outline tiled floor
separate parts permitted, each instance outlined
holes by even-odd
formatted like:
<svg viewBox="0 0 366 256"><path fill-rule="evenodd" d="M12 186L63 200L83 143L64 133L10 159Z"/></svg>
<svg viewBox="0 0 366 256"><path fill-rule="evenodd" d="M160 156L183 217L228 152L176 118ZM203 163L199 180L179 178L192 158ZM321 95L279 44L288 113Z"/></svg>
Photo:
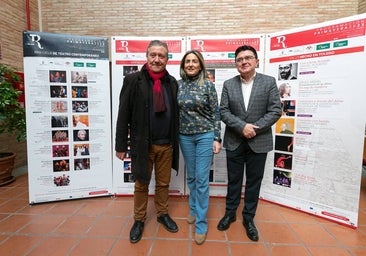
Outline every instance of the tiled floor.
<svg viewBox="0 0 366 256"><path fill-rule="evenodd" d="M353 229L313 216L263 201L260 202L255 220L259 230L260 238L259 242L251 242L245 235L240 219L231 225L230 229L224 232L217 231L216 226L225 209L225 200L221 198L211 198L208 216L209 220L209 229L207 239L203 245L199 246L192 240L194 229L192 225L188 225L185 219L188 213L187 198L170 197L170 214L176 221L180 228L179 232L173 234L166 231L156 220L152 198L150 198L147 221L142 240L136 244L130 244L129 239L129 231L133 221L132 214L133 202L131 197L121 197L113 198L107 197L47 203L29 206L28 201L28 178L26 173L17 177L16 181L0 188L0 256L13 255L41 256L48 255L69 255L92 256L96 255L157 256L203 256L207 255L214 256L236 255L255 256L275 255L284 256L295 256L312 255L321 256L366 255L366 177L362 179L359 216L359 228Z"/></svg>

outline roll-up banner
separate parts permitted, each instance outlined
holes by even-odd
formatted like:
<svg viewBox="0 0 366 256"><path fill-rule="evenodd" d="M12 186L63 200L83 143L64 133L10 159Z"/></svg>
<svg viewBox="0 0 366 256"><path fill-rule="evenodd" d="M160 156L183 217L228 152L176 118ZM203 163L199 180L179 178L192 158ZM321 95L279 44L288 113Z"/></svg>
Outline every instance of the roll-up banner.
<svg viewBox="0 0 366 256"><path fill-rule="evenodd" d="M112 186L110 95L109 60L108 38L25 31L23 34L24 58L24 70L26 102L28 168L29 186L29 200L31 204L45 202L70 199L112 195Z"/></svg>
<svg viewBox="0 0 366 256"><path fill-rule="evenodd" d="M282 104L282 116L275 126L275 138L274 159L268 161L261 192L261 198L353 227L357 227L362 165L362 157L366 115L365 87L366 75L365 69L366 63L365 44L366 14L289 30L268 34L266 40L266 61L265 72L277 78Z"/></svg>

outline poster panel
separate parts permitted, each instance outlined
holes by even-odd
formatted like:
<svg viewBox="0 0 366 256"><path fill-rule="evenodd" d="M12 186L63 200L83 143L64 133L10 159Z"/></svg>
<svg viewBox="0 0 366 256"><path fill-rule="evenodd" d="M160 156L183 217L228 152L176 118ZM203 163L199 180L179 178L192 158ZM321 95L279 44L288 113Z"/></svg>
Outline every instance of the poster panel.
<svg viewBox="0 0 366 256"><path fill-rule="evenodd" d="M239 35L230 35L226 36L222 35L208 36L192 36L187 38L187 50L195 49L200 51L204 58L209 77L215 85L219 101L220 103L222 89L224 81L233 77L239 74L235 65L235 51L239 46L246 45L250 45L254 47L258 54L259 64L257 68L257 72L263 72L264 66L265 38L265 34L249 34L245 35L241 34ZM210 172L210 196L226 197L227 185L226 153L224 147L219 154L215 154L213 160ZM225 123L221 123L222 139L225 129Z"/></svg>
<svg viewBox="0 0 366 256"><path fill-rule="evenodd" d="M365 14L304 27L268 34L266 40L266 73L277 78L282 104L282 116L275 126L275 139L274 158L268 160L261 192L261 198L281 204L337 222L354 227L357 226L362 166L362 156L366 106L364 98L366 94L364 83L366 79L365 28Z"/></svg>
<svg viewBox="0 0 366 256"><path fill-rule="evenodd" d="M116 36L111 38L112 82L112 124L113 134L112 138L114 151L115 145L115 131L118 112L119 97L123 82L124 77L129 73L138 71L146 62L146 50L150 41L155 39L163 41L167 43L169 51L169 60L167 66L168 72L178 80L180 79L179 70L179 65L185 51L185 38L179 37L161 37L157 38L149 37L128 37ZM131 171L131 161L128 157L123 161L117 158L113 152L113 190L116 195L132 195L134 190L134 183ZM169 195L183 195L185 192L183 160L180 156L180 165L178 175L173 169L169 191ZM154 194L155 186L154 171L149 188L149 194Z"/></svg>
<svg viewBox="0 0 366 256"><path fill-rule="evenodd" d="M28 170L29 184L29 200L31 204L45 202L70 199L112 195L111 133L109 59L108 39L99 37L82 36L47 33L32 31L23 31L25 94L26 100Z"/></svg>

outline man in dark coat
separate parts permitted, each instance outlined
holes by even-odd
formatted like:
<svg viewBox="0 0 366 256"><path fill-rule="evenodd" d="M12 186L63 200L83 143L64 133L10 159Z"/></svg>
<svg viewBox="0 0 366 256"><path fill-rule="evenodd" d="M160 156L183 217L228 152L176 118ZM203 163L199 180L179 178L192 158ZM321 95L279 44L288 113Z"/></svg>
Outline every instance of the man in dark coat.
<svg viewBox="0 0 366 256"><path fill-rule="evenodd" d="M146 56L148 61L139 72L127 75L124 79L119 101L119 108L116 131L115 145L116 157L123 160L130 149L131 154L131 169L135 183L134 190L134 223L130 232L130 243L136 243L141 239L146 218L149 185L153 168L155 173L155 194L154 198L157 215L157 221L163 225L167 230L174 233L178 231L178 227L168 214L168 194L172 168L178 171L179 152L178 131L179 113L177 103L177 80L167 72L166 67L168 60L168 49L167 44L158 40L152 40L148 46Z"/></svg>

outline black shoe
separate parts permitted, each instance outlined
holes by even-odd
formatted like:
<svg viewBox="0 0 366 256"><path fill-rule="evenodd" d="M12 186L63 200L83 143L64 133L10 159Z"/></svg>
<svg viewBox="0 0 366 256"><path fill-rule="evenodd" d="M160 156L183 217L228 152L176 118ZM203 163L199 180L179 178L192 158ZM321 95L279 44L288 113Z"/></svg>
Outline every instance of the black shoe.
<svg viewBox="0 0 366 256"><path fill-rule="evenodd" d="M253 221L254 220L244 220L243 223L243 225L246 230L246 231L248 238L252 240L253 241L258 241L259 239L258 232L256 227Z"/></svg>
<svg viewBox="0 0 366 256"><path fill-rule="evenodd" d="M236 216L233 216L225 215L219 222L217 226L217 229L221 231L227 230L230 226L231 223L235 221L236 221Z"/></svg>
<svg viewBox="0 0 366 256"><path fill-rule="evenodd" d="M158 217L157 216L157 221L162 224L165 228L167 230L170 232L174 233L178 231L178 227L177 225L171 218L168 214L164 214Z"/></svg>
<svg viewBox="0 0 366 256"><path fill-rule="evenodd" d="M132 243L136 243L141 239L144 227L144 222L140 221L135 221L130 231L130 242Z"/></svg>

